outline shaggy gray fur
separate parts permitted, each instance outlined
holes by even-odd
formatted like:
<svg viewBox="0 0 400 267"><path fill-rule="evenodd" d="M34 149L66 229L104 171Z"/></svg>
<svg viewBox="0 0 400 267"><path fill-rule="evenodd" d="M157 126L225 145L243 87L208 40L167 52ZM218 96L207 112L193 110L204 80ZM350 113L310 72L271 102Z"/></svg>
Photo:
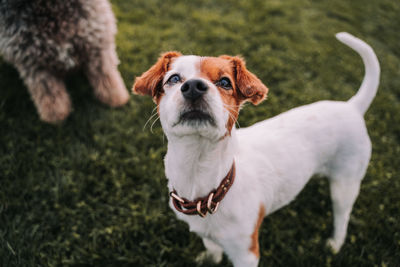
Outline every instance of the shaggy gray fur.
<svg viewBox="0 0 400 267"><path fill-rule="evenodd" d="M115 50L114 36L116 32L116 22L108 0L0 0L0 52L6 60L16 67L25 83L37 108L39 114L42 120L52 123L64 120L71 111L70 99L63 82L64 75L75 68L83 68L99 100L111 106L119 106L125 104L128 100L129 96L117 67L119 62Z"/></svg>

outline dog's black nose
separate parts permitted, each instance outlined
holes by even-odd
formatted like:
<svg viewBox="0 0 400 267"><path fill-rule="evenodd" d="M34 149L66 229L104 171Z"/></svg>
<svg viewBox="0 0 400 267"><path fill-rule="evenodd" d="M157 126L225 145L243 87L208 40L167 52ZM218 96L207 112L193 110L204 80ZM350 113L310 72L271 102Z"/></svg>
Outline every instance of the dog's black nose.
<svg viewBox="0 0 400 267"><path fill-rule="evenodd" d="M206 83L200 80L193 79L187 81L182 85L181 90L182 93L185 99L194 101L204 94L207 91L208 87Z"/></svg>

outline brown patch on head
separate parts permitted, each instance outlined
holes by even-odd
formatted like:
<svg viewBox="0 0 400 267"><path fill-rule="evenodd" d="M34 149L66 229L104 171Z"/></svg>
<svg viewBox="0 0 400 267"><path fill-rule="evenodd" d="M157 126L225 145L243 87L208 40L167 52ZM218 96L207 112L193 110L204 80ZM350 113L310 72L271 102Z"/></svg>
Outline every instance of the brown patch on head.
<svg viewBox="0 0 400 267"><path fill-rule="evenodd" d="M229 133L237 119L239 112L240 102L240 98L237 93L235 82L235 75L234 70L230 61L225 59L212 57L207 57L201 60L200 69L201 75L215 84L222 78L227 78L231 81L233 88L229 90L217 86L220 95L225 107L230 114L226 127Z"/></svg>
<svg viewBox="0 0 400 267"><path fill-rule="evenodd" d="M203 76L215 84L222 78L227 78L231 81L233 89L229 90L217 86L224 104L230 115L226 126L229 134L233 126L237 120L241 104L247 101L257 104L261 102L267 96L268 89L256 76L247 70L243 59L239 57L223 56L217 57L219 58L211 57L203 58L200 65L200 71Z"/></svg>
<svg viewBox="0 0 400 267"><path fill-rule="evenodd" d="M182 55L178 52L168 52L161 55L157 62L147 71L143 73L140 77L137 77L133 86L132 91L137 94L142 95L148 95L152 96L154 101L158 104L163 94L162 83L163 78L165 74L168 70L174 59Z"/></svg>
<svg viewBox="0 0 400 267"><path fill-rule="evenodd" d="M245 62L241 57L233 57L224 55L219 57L230 61L233 66L235 74L235 82L242 99L241 100L242 102L249 101L256 105L263 101L267 97L268 89L254 74L247 70Z"/></svg>
<svg viewBox="0 0 400 267"><path fill-rule="evenodd" d="M251 253L252 253L258 258L260 257L259 246L259 242L258 238L259 234L259 229L262 223L263 219L265 215L265 208L263 204L261 204L259 210L258 218L252 235L251 236L251 244L249 249Z"/></svg>

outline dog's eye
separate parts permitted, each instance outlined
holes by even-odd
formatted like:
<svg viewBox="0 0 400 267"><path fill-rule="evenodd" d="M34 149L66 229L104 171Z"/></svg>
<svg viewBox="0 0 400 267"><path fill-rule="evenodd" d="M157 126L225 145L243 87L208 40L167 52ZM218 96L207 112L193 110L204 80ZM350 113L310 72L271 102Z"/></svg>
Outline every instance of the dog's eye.
<svg viewBox="0 0 400 267"><path fill-rule="evenodd" d="M181 81L181 77L177 74L172 75L168 80L167 83L170 84L175 84Z"/></svg>
<svg viewBox="0 0 400 267"><path fill-rule="evenodd" d="M223 78L221 78L216 84L216 85L225 89L228 90L232 89L232 85L229 79L225 77Z"/></svg>

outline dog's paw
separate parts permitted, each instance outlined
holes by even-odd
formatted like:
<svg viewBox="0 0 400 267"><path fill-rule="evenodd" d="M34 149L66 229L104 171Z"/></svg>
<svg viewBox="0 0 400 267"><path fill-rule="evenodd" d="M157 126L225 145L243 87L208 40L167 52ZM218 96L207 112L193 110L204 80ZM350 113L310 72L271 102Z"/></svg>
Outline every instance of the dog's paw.
<svg viewBox="0 0 400 267"><path fill-rule="evenodd" d="M36 104L39 115L41 120L48 123L55 124L61 123L70 113L72 108L71 107L71 102L69 97L67 93L62 91L55 95L44 95Z"/></svg>
<svg viewBox="0 0 400 267"><path fill-rule="evenodd" d="M128 92L125 86L121 76L117 69L112 69L108 74L99 75L96 77L88 77L92 79L91 83L94 87L96 96L100 101L109 106L113 107L117 107L122 106L128 102L130 97Z"/></svg>
<svg viewBox="0 0 400 267"><path fill-rule="evenodd" d="M209 261L210 261L217 264L221 262L223 257L222 253L212 253L209 251L202 251L196 258L196 262L199 263L203 263Z"/></svg>
<svg viewBox="0 0 400 267"><path fill-rule="evenodd" d="M119 107L124 105L128 102L130 97L124 85L119 87L107 88L108 89L102 88L101 88L99 92L98 90L96 95L99 100L105 104L111 107Z"/></svg>
<svg viewBox="0 0 400 267"><path fill-rule="evenodd" d="M335 254L339 253L340 250L343 244L343 242L339 242L336 240L332 238L329 238L327 241L326 245L330 248L333 254Z"/></svg>

